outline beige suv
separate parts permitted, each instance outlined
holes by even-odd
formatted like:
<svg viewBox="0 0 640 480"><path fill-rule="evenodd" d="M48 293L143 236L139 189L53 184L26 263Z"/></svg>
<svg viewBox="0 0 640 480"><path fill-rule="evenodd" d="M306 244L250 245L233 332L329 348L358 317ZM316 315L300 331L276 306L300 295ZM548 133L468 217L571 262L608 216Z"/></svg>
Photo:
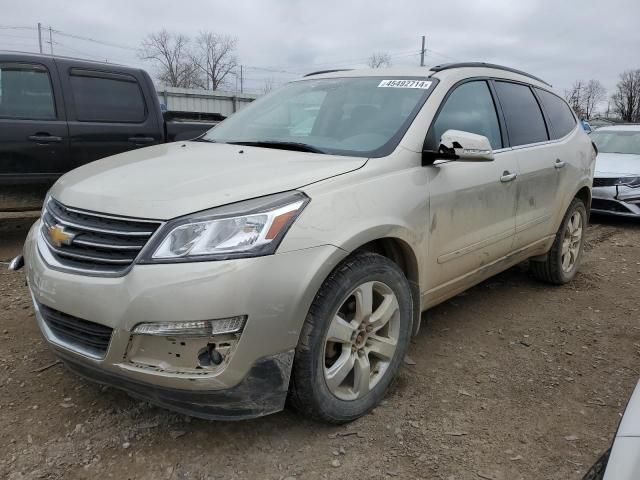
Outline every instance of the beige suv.
<svg viewBox="0 0 640 480"><path fill-rule="evenodd" d="M49 344L72 371L167 408L205 418L248 418L277 412L288 402L309 416L335 423L351 421L378 404L403 361L411 335L417 333L422 312L497 273L529 258L532 274L555 285L572 280L579 265L590 203L595 151L568 105L544 82L525 73L494 65L471 63L425 68L322 72L294 81L258 100L196 140L144 148L85 165L63 176L51 190L39 221L31 229L23 251L38 324Z"/></svg>

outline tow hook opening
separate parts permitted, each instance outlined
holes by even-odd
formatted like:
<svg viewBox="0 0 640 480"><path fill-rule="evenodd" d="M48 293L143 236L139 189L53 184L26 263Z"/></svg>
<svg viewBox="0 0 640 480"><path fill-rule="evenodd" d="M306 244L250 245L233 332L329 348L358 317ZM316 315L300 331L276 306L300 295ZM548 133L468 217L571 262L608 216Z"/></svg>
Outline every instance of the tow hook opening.
<svg viewBox="0 0 640 480"><path fill-rule="evenodd" d="M223 355L216 349L216 343L210 343L198 353L198 358L199 366L204 367L209 367L213 365L217 366L221 364L224 359Z"/></svg>
<svg viewBox="0 0 640 480"><path fill-rule="evenodd" d="M139 368L184 374L196 374L200 375L218 372L228 363L238 343L239 334L227 334L207 338L199 337L186 338L151 335L133 335L131 338L126 360Z"/></svg>

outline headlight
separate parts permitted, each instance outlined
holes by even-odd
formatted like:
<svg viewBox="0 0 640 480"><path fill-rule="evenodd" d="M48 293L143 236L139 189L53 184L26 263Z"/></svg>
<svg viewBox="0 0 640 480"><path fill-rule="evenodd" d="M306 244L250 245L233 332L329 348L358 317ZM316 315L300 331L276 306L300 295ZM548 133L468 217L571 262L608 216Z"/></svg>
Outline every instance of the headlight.
<svg viewBox="0 0 640 480"><path fill-rule="evenodd" d="M309 200L302 192L288 192L242 202L179 218L168 222L145 249L145 253L139 263L156 263L216 260L267 255L274 252L287 231Z"/></svg>

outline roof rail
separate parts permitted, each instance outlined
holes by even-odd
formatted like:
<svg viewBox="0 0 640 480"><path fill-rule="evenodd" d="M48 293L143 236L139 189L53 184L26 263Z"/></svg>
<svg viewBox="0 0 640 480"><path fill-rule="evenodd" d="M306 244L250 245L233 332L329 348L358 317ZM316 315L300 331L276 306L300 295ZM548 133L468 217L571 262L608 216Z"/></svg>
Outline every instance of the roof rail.
<svg viewBox="0 0 640 480"><path fill-rule="evenodd" d="M530 74L526 72L509 67L483 62L460 62L458 63L449 63L435 66L430 68L430 71L437 72L449 69L471 67L482 67L502 70L522 75L540 82L552 88L552 85L536 76Z"/></svg>
<svg viewBox="0 0 640 480"><path fill-rule="evenodd" d="M315 71L304 75L304 77L306 77L323 74L337 72L345 71L349 71L353 69L331 69L327 70Z"/></svg>

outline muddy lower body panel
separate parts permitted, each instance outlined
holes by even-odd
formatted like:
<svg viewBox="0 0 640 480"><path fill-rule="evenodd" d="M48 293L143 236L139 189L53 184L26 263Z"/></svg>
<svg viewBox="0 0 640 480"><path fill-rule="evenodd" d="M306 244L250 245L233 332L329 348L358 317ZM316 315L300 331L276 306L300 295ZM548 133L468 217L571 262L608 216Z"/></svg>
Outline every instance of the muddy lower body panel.
<svg viewBox="0 0 640 480"><path fill-rule="evenodd" d="M237 386L224 390L202 391L173 389L145 383L111 373L78 361L73 357L57 352L69 370L89 380L124 391L133 397L170 410L196 417L213 420L240 420L254 418L278 412L284 408L288 387L294 352L286 352L261 359L256 362L247 375Z"/></svg>

